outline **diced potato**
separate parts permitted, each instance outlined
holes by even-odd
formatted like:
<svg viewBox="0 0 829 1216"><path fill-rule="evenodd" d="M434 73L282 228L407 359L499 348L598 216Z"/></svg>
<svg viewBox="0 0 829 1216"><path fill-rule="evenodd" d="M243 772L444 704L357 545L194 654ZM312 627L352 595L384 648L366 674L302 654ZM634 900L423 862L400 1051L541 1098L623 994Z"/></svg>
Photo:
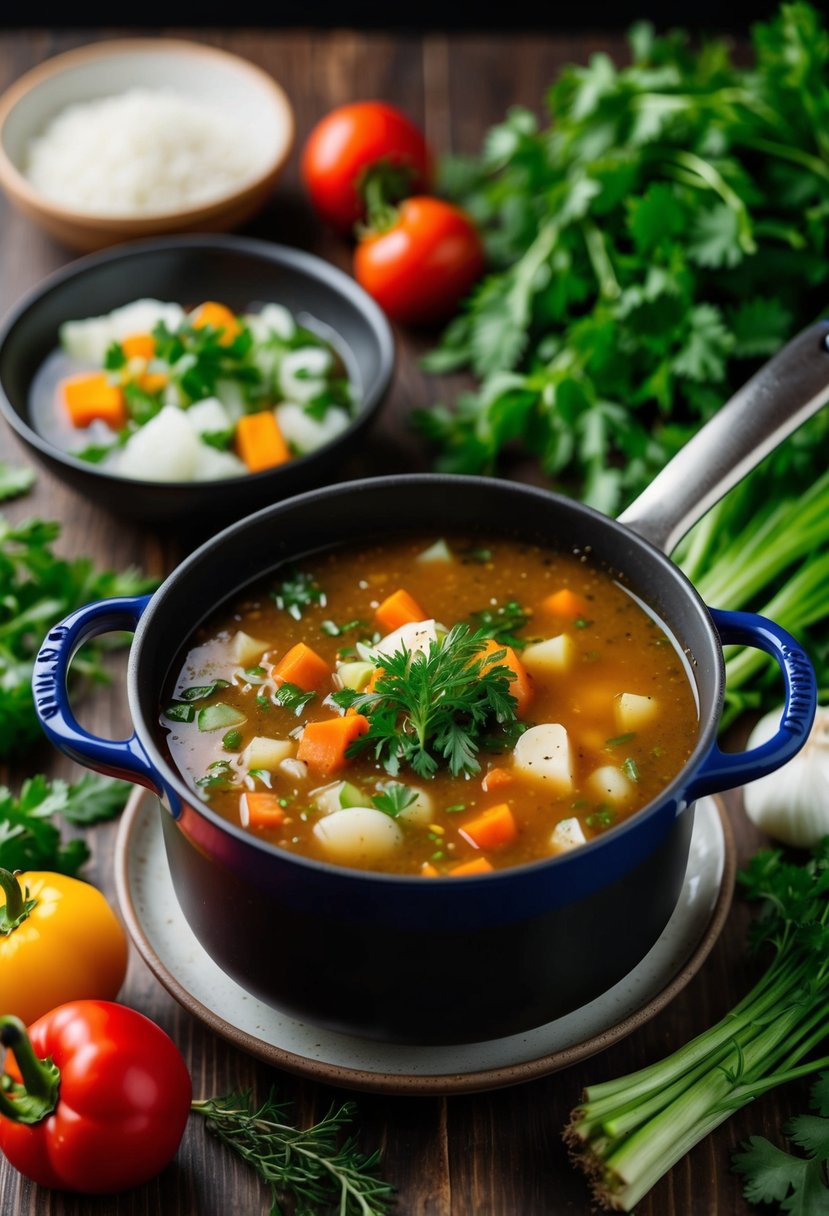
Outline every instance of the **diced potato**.
<svg viewBox="0 0 829 1216"><path fill-rule="evenodd" d="M296 328L295 322L288 308L278 304L270 303L264 306L259 313L246 315L244 319L256 342L264 342L273 337L286 341L291 340Z"/></svg>
<svg viewBox="0 0 829 1216"><path fill-rule="evenodd" d="M521 653L521 661L531 674L542 676L563 673L569 669L575 656L575 645L569 634L563 634L526 646Z"/></svg>
<svg viewBox="0 0 829 1216"><path fill-rule="evenodd" d="M616 723L620 733L639 730L654 720L658 712L658 700L654 697L625 692L617 695L614 701L614 712Z"/></svg>
<svg viewBox="0 0 829 1216"><path fill-rule="evenodd" d="M336 781L312 791L311 796L318 807L326 814L331 814L344 808L359 807L365 805L365 797L359 789L350 782L342 781Z"/></svg>
<svg viewBox="0 0 829 1216"><path fill-rule="evenodd" d="M86 363L101 365L111 344L137 333L149 333L159 321L163 321L171 331L178 327L184 315L183 310L177 303L165 303L151 299L141 299L130 303L106 315L80 320L67 321L60 328L60 343L69 355Z"/></svg>
<svg viewBox="0 0 829 1216"><path fill-rule="evenodd" d="M331 860L345 864L370 864L387 856L403 844L403 834L398 824L388 815L376 809L363 807L339 810L319 820L313 828L313 834Z"/></svg>
<svg viewBox="0 0 829 1216"><path fill-rule="evenodd" d="M411 654L420 653L428 653L431 643L437 641L437 622L433 619L417 622L409 622L388 634L373 648L377 654L391 656L404 649Z"/></svg>
<svg viewBox="0 0 829 1216"><path fill-rule="evenodd" d="M514 768L532 778L547 782L561 792L568 792L573 787L573 764L568 734L563 725L548 723L532 727L521 735L514 749Z"/></svg>
<svg viewBox="0 0 829 1216"><path fill-rule="evenodd" d="M133 434L117 457L116 470L122 476L162 482L188 481L192 480L198 461L202 445L182 411L173 406L165 406L158 414Z"/></svg>
<svg viewBox="0 0 829 1216"><path fill-rule="evenodd" d="M550 848L553 853L560 853L569 851L587 842L579 820L574 817L560 820L556 826L550 839Z"/></svg>
<svg viewBox="0 0 829 1216"><path fill-rule="evenodd" d="M205 433L218 432L229 429L231 425L230 419L226 409L217 397L209 397L190 406L186 411L186 415L197 434L201 435Z"/></svg>
<svg viewBox="0 0 829 1216"><path fill-rule="evenodd" d="M193 479L197 481L210 481L245 475L247 471L245 464L232 452L217 449L199 440L197 462Z"/></svg>
<svg viewBox="0 0 829 1216"><path fill-rule="evenodd" d="M411 824L427 825L434 820L434 807L432 798L426 791L411 785L410 790L417 795L415 800L408 806L398 813L396 820Z"/></svg>
<svg viewBox="0 0 829 1216"><path fill-rule="evenodd" d="M263 653L269 648L270 642L255 637L239 629L234 636L231 642L231 650L234 661L246 667L254 667Z"/></svg>
<svg viewBox="0 0 829 1216"><path fill-rule="evenodd" d="M634 785L618 767L607 765L597 769L589 776L587 784L594 796L615 803L621 803L629 799L635 792Z"/></svg>
<svg viewBox="0 0 829 1216"><path fill-rule="evenodd" d="M331 367L332 356L329 350L321 347L307 346L287 353L282 360L279 369L279 384L282 392L287 400L304 404L325 389L325 377Z"/></svg>
<svg viewBox="0 0 829 1216"><path fill-rule="evenodd" d="M415 560L419 563L427 564L438 563L449 563L454 560L453 556L445 540L440 539L416 556Z"/></svg>
<svg viewBox="0 0 829 1216"><path fill-rule="evenodd" d="M296 749L295 741L289 740L275 739L262 736L257 736L250 740L241 755L242 764L248 769L262 769L272 772L277 770L283 761L293 756Z"/></svg>
<svg viewBox="0 0 829 1216"><path fill-rule="evenodd" d="M330 442L348 427L350 419L346 410L337 406L330 407L321 419L312 418L301 405L290 402L284 402L276 407L275 412L280 429L286 441L301 453L313 451Z"/></svg>

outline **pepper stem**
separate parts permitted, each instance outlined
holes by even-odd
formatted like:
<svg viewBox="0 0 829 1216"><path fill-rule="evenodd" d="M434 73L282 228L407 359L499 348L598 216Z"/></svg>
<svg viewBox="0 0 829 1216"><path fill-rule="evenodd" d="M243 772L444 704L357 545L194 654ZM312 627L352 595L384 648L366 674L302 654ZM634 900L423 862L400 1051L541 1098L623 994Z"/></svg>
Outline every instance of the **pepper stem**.
<svg viewBox="0 0 829 1216"><path fill-rule="evenodd" d="M0 867L0 888L5 894L5 905L0 911L0 935L7 935L25 921L37 902L28 898L28 891L23 891L15 873Z"/></svg>
<svg viewBox="0 0 829 1216"><path fill-rule="evenodd" d="M5 1071L0 1078L0 1115L18 1123L31 1124L37 1123L55 1110L58 1100L60 1080L60 1071L51 1059L41 1059L36 1055L25 1026L19 1018L13 1015L0 1016L0 1045L12 1051L23 1081L17 1083Z"/></svg>

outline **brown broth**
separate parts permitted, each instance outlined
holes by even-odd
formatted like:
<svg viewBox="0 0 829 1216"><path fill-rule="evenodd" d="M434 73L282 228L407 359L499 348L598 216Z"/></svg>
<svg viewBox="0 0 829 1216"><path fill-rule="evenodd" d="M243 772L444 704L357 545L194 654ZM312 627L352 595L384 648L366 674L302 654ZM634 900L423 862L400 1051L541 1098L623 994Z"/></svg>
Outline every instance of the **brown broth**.
<svg viewBox="0 0 829 1216"><path fill-rule="evenodd" d="M278 571L197 632L170 695L180 701L184 689L222 679L231 683L194 704L195 711L220 702L246 715L228 751L224 729L200 731L196 720L186 724L162 719L174 765L229 822L240 824L240 796L250 787L262 792L268 779L286 817L280 827L255 831L278 847L323 860L402 873L449 873L455 866L484 857L495 868L517 865L561 851L561 842L550 844L558 822L576 819L587 841L625 819L656 797L680 770L693 750L699 728L696 701L684 659L661 625L621 585L582 557L499 539L449 538L453 562L420 562L416 559L434 540L428 536L318 554L298 564L324 592L323 601L304 607L298 620L275 604L273 592L290 571ZM295 644L303 641L334 668L340 655L359 639L379 638L374 609L398 588L405 588L430 616L446 627L516 600L531 616L514 636L530 642L567 634L571 657L566 674L547 674L532 666L533 697L522 718L531 725L560 723L568 730L574 781L569 791L515 768L511 752L479 753L480 772L453 776L444 765L427 780L403 769L393 778L368 750L352 760L342 773L297 776L275 764L273 773L250 779L239 757L253 736L293 740L304 725L342 712L317 695L300 715L271 701L275 685L250 683L230 650L238 629L267 643L264 655L253 663L268 675L273 664ZM399 839L386 856L340 859L323 847L313 829L325 816L313 792L343 778L358 789L365 807L390 779L427 792L433 806L421 825L408 822L408 814L393 819ZM507 803L518 830L514 840L491 849L481 849L464 836L464 827L488 808ZM544 598L567 587L587 603L588 613L572 621L542 608ZM620 693L651 699L656 712L633 730L620 728ZM615 799L592 774L605 767L621 773L624 795ZM508 783L486 792L481 781L492 768L508 770ZM363 622L334 637L326 630L353 621Z"/></svg>

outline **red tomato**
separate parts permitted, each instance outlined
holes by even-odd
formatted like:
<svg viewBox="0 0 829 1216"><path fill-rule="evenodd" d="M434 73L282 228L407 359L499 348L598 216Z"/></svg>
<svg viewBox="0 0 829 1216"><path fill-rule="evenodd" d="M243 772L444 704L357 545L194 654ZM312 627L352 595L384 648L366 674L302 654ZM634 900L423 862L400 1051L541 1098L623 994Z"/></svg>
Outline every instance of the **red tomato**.
<svg viewBox="0 0 829 1216"><path fill-rule="evenodd" d="M89 1194L118 1192L153 1178L169 1163L179 1146L190 1110L191 1088L189 1074L179 1050L165 1032L145 1016L125 1006L106 1001L84 1000L63 1004L33 1023L27 1036L16 1018L0 1018L0 1042L14 1053L16 1062L8 1065L8 1077L24 1084L28 1100L40 1103L38 1122L13 1122L16 1101L24 1103L24 1092L0 1091L0 1150L14 1167L41 1186Z"/></svg>
<svg viewBox="0 0 829 1216"><path fill-rule="evenodd" d="M360 191L361 180L366 171L379 162L409 170L408 192L426 188L430 175L430 158L423 135L408 117L392 106L382 102L366 101L344 105L334 110L318 123L307 140L301 160L302 175L314 206L322 218L338 230L349 233L366 212Z"/></svg>
<svg viewBox="0 0 829 1216"><path fill-rule="evenodd" d="M432 324L447 320L484 270L484 256L481 240L472 222L462 210L437 198L417 196L405 200L399 207L394 223L384 230L369 234L360 241L354 254L354 271L356 279L393 320L406 324Z"/></svg>

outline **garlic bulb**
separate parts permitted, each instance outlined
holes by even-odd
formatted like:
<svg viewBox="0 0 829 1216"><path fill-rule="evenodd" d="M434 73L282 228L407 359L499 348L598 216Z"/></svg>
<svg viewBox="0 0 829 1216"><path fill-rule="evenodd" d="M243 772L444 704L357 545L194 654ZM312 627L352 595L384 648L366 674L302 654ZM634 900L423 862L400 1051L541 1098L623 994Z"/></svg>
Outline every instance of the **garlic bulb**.
<svg viewBox="0 0 829 1216"><path fill-rule="evenodd" d="M778 770L746 785L744 792L744 804L747 814L757 827L780 842L795 847L810 848L829 832L829 707L819 707L813 726L802 750ZM782 708L768 714L757 723L748 740L748 747L757 746L771 738L780 725Z"/></svg>

